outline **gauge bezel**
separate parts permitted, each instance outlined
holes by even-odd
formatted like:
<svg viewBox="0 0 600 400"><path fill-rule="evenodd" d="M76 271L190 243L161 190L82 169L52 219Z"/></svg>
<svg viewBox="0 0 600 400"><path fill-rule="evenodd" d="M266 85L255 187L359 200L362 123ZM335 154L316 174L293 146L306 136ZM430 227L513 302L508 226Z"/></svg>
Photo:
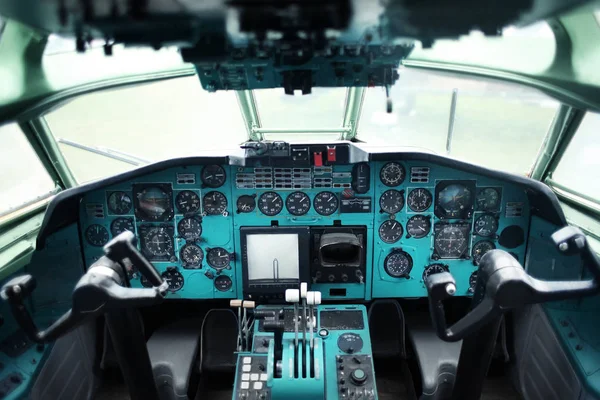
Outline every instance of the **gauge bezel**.
<svg viewBox="0 0 600 400"><path fill-rule="evenodd" d="M219 191L210 191L205 194L202 198L202 209L204 214L210 216L214 216L223 215L227 210L229 204L227 198L225 194ZM213 211L209 212L207 211L208 207L206 205L206 198L214 195L216 194L220 197L219 201L221 206L216 212Z"/></svg>
<svg viewBox="0 0 600 400"><path fill-rule="evenodd" d="M470 256L470 231L471 227L469 223L464 223L436 223L434 226L434 252L432 256L433 259L468 259ZM440 235L446 228L457 228L462 234L467 244L460 254L454 254L456 253L449 254L445 252L440 252L440 245L437 240L440 240Z"/></svg>
<svg viewBox="0 0 600 400"><path fill-rule="evenodd" d="M215 189L221 187L225 184L227 177L226 171L225 170L221 165L215 164L208 164L210 165L205 165L202 169L200 176L201 181L204 188L210 188ZM205 171L209 168L213 168L221 170L217 172L223 172L223 178L218 180L217 184L212 183L208 183L205 176Z"/></svg>
<svg viewBox="0 0 600 400"><path fill-rule="evenodd" d="M175 205L177 209L181 214L185 215L197 213L199 212L202 205L202 201L199 194L195 191L191 190L182 190L177 193L175 200ZM197 200L198 204L196 208L189 210L185 210L180 207L180 202L184 194L190 194L194 196L194 200Z"/></svg>
<svg viewBox="0 0 600 400"><path fill-rule="evenodd" d="M407 235L410 235L410 238L419 239L421 239L427 237L431 232L432 225L431 218L430 216L425 215L421 214L417 214L410 217L407 221L406 225L406 229ZM412 221L414 221L418 219L422 219L426 221L428 225L428 230L424 233L419 235L415 235L411 233L411 229L409 227Z"/></svg>
<svg viewBox="0 0 600 400"><path fill-rule="evenodd" d="M418 213L426 212L432 205L433 203L433 195L429 189L420 187L419 188L415 188L411 189L407 196L406 201L407 208L412 211ZM426 194L428 199L427 206L423 208L414 208L411 204L410 200L413 193L417 193L417 191L424 191Z"/></svg>
<svg viewBox="0 0 600 400"><path fill-rule="evenodd" d="M105 193L107 194L106 198L108 211L113 215L128 215L134 205L133 199L129 193L125 191L112 191ZM118 210L112 207L111 206L111 198L118 194L123 195L129 199L129 207L125 210Z"/></svg>
<svg viewBox="0 0 600 400"><path fill-rule="evenodd" d="M474 234L479 235L477 236L491 238L495 237L497 232L499 228L499 219L496 215L489 213L483 213L477 217L474 221L473 228ZM494 222L494 229L489 231L485 231L485 234L481 232L478 228L477 222L483 218L491 218Z"/></svg>
<svg viewBox="0 0 600 400"><path fill-rule="evenodd" d="M97 247L101 247L105 245L110 239L109 233L108 231L103 225L99 224L92 224L87 227L84 234L87 243L92 246ZM105 240L104 237L101 242L99 241L93 241L91 238L90 233L92 228L94 228L95 227L99 227L99 233L97 234L101 234L105 236Z"/></svg>
<svg viewBox="0 0 600 400"><path fill-rule="evenodd" d="M482 254L479 258L476 257L474 253L475 251L478 247L479 246L483 244L487 244L491 245L491 249L487 250L490 251L496 249L496 246L494 242L490 240L482 240L475 242L472 246L471 253L471 257L474 265L479 265L479 263L484 254L488 253L487 252Z"/></svg>
<svg viewBox="0 0 600 400"><path fill-rule="evenodd" d="M295 216L302 216L307 214L310 210L312 206L310 197L305 193L301 191L296 191L291 193L286 197L285 204L287 212ZM296 200L292 197L297 194L301 194L307 201L308 207L303 212L293 211L290 208L290 204L293 202L300 201L302 200Z"/></svg>
<svg viewBox="0 0 600 400"><path fill-rule="evenodd" d="M225 248L221 247L215 247L213 248L207 249L206 256L206 260L207 264L216 270L220 270L227 269L231 264L231 253L226 250ZM211 253L215 253L213 252L218 251L223 250L228 255L226 263L223 263L223 265L217 265L211 261Z"/></svg>
<svg viewBox="0 0 600 400"><path fill-rule="evenodd" d="M193 217L183 217L177 224L177 233L179 237L189 242L199 241L203 231L201 220L197 218ZM194 232L189 235L181 232L188 228L182 228L182 224L187 220L195 221L198 225L198 229Z"/></svg>
<svg viewBox="0 0 600 400"><path fill-rule="evenodd" d="M444 270L436 273L447 272L449 272L449 266L445 264L441 263L434 263L426 266L423 271L422 276L422 281L424 284L427 277L427 271L435 267L440 267ZM431 276L431 275L432 274L428 275Z"/></svg>
<svg viewBox="0 0 600 400"><path fill-rule="evenodd" d="M201 269L205 257L204 252L202 248L196 244L192 243L186 243L179 251L179 257L181 261L182 267L185 269ZM190 248L197 248L199 251L200 257L198 262L196 263L188 261L184 255L186 249Z"/></svg>
<svg viewBox="0 0 600 400"><path fill-rule="evenodd" d="M132 228L131 233L132 231L135 235L135 224L133 218L129 217L118 217L113 220L110 225L110 232L113 237L115 237L119 235L121 233L125 231L117 232L116 231L114 227L115 226L117 222L123 221L127 221L127 223L130 223Z"/></svg>
<svg viewBox="0 0 600 400"><path fill-rule="evenodd" d="M387 255L384 261L384 270L389 277L396 278L404 278L409 277L411 272L414 265L413 259L411 255L404 251L400 249L395 249ZM391 273L389 269L388 263L391 257L396 255L400 255L404 257L408 262L408 267L404 274L397 275Z"/></svg>
<svg viewBox="0 0 600 400"><path fill-rule="evenodd" d="M140 225L138 228L139 237L141 250L143 255L151 261L168 261L175 262L176 260L175 256L174 235L174 227L170 225ZM153 230L163 230L168 236L170 240L170 248L167 255L156 255L148 249L146 241L148 234Z"/></svg>
<svg viewBox="0 0 600 400"><path fill-rule="evenodd" d="M231 278L227 275L218 275L214 280L213 284L216 290L220 291L221 292L226 292L230 290L233 286L233 282ZM218 285L218 282L222 282L220 281L225 281L228 285L224 288Z"/></svg>
<svg viewBox="0 0 600 400"><path fill-rule="evenodd" d="M174 215L173 200L173 193L171 184L161 183L150 183L146 184L133 184L132 188L134 207L134 213L137 220L147 222L163 222L172 220ZM140 198L146 190L153 188L158 189L165 193L167 204L164 212L160 215L148 215L140 205Z"/></svg>
<svg viewBox="0 0 600 400"><path fill-rule="evenodd" d="M185 279L183 275L174 267L170 267L161 274L163 281L168 281L168 288L167 290L173 293L178 291L182 289L185 283ZM172 287L170 282L166 276L168 274L176 274L177 276L181 278L181 284L179 287L175 288Z"/></svg>
<svg viewBox="0 0 600 400"><path fill-rule="evenodd" d="M475 204L478 211L492 212L496 212L500 211L501 206L502 202L502 187L490 186L485 187L479 187L475 198ZM484 191L490 189L495 190L498 195L498 199L497 206L493 207L481 206L479 200L478 200L480 196Z"/></svg>
<svg viewBox="0 0 600 400"><path fill-rule="evenodd" d="M434 212L437 217L442 220L449 219L468 219L472 217L474 208L475 198L475 190L476 180L444 180L438 182L435 187ZM450 212L440 204L440 194L443 190L452 185L460 185L464 187L469 191L470 199L463 209L454 212Z"/></svg>
<svg viewBox="0 0 600 400"><path fill-rule="evenodd" d="M379 238L385 243L388 244L392 244L397 242L401 239L404 234L404 228L401 223L401 222L397 220L387 219L381 223L378 229ZM391 223L397 223L400 228L400 234L399 234L397 239L395 240L389 241L391 240L386 240L382 234L382 229L384 229L384 225L388 225Z"/></svg>
<svg viewBox="0 0 600 400"><path fill-rule="evenodd" d="M388 162L381 167L379 174L380 182L384 185L388 187L397 187L399 186L405 181L406 177L406 169L403 165L398 162ZM384 174L385 170L391 166L393 165L398 165L401 172L401 177L397 183L394 183L384 178Z"/></svg>
<svg viewBox="0 0 600 400"><path fill-rule="evenodd" d="M238 214L243 213L249 213L253 212L256 208L257 204L256 199L256 195L242 195L237 198L236 203L236 211ZM249 199L252 201L245 204L251 204L251 208L248 210L242 210L240 206L240 205L242 201L247 201L245 200Z"/></svg>
<svg viewBox="0 0 600 400"><path fill-rule="evenodd" d="M259 211L264 215L271 217L280 214L284 207L284 202L281 196L278 192L272 191L268 191L261 194L258 199L257 204ZM278 199L276 203L278 207L273 211L267 211L263 208L263 204L266 204L266 197L270 195L275 195L275 199Z"/></svg>
<svg viewBox="0 0 600 400"><path fill-rule="evenodd" d="M328 191L321 191L314 196L313 203L313 207L317 213L323 216L330 216L334 214L338 211L340 202L339 198L334 192ZM320 203L322 202L321 198L326 195L330 195L334 197L335 201L335 205L334 209L330 211L326 211L320 207Z"/></svg>
<svg viewBox="0 0 600 400"><path fill-rule="evenodd" d="M404 207L406 203L404 197L405 191L403 190L392 189L388 189L380 195L379 200L379 206L381 211L385 213L391 214L396 214L401 211ZM399 206L395 207L392 209L388 209L384 208L383 201L384 197L393 193L397 193L398 199L400 199Z"/></svg>

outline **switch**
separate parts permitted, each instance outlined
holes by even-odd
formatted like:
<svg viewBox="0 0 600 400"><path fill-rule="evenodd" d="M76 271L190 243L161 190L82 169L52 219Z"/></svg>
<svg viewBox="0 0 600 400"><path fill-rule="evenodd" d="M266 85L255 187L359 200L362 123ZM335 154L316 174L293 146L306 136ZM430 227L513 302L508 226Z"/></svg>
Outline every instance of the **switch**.
<svg viewBox="0 0 600 400"><path fill-rule="evenodd" d="M323 165L323 157L322 152L314 152L314 166L317 167L322 167Z"/></svg>
<svg viewBox="0 0 600 400"><path fill-rule="evenodd" d="M368 376L366 372L362 369L361 368L357 368L352 372L350 376L351 380L355 385L359 386L363 385L366 381Z"/></svg>
<svg viewBox="0 0 600 400"><path fill-rule="evenodd" d="M327 146L327 160L329 163L333 163L336 162L336 146Z"/></svg>

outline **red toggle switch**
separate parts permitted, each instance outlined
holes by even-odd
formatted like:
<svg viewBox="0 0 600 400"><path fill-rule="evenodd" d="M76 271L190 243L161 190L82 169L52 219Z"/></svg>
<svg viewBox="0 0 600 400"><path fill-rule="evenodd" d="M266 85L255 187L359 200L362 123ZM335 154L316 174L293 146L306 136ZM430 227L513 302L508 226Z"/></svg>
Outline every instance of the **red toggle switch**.
<svg viewBox="0 0 600 400"><path fill-rule="evenodd" d="M327 161L330 163L336 162L336 146L328 146L327 149Z"/></svg>
<svg viewBox="0 0 600 400"><path fill-rule="evenodd" d="M323 165L323 157L322 152L314 152L314 166L317 167L322 167Z"/></svg>

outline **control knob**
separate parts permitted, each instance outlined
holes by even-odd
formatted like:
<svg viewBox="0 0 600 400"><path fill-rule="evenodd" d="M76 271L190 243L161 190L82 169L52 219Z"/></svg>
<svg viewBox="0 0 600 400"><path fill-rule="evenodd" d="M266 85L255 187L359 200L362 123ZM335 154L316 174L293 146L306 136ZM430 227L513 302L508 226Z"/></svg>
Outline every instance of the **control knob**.
<svg viewBox="0 0 600 400"><path fill-rule="evenodd" d="M350 374L350 378L352 382L353 383L357 386L361 386L367 381L368 375L362 368L357 368Z"/></svg>

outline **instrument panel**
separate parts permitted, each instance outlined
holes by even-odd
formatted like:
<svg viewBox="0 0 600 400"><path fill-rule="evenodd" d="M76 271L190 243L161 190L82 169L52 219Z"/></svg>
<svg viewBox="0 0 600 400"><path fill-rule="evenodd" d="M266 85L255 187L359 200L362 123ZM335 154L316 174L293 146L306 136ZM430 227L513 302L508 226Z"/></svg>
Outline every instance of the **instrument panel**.
<svg viewBox="0 0 600 400"><path fill-rule="evenodd" d="M176 166L90 191L83 196L80 207L80 226L86 265L91 265L102 253L102 245L126 229L136 233L140 250L158 269L169 283L171 298L205 299L216 298L237 298L244 295L240 230L245 227L309 227L311 243L306 267L312 289L321 291L324 299L418 298L427 296L424 281L432 274L448 270L457 280L457 295L472 295L479 259L494 247L507 250L523 263L530 216L529 198L521 186L427 161L404 159L399 157L388 161L333 162L302 166L209 164ZM148 285L132 265L128 270L132 287Z"/></svg>

